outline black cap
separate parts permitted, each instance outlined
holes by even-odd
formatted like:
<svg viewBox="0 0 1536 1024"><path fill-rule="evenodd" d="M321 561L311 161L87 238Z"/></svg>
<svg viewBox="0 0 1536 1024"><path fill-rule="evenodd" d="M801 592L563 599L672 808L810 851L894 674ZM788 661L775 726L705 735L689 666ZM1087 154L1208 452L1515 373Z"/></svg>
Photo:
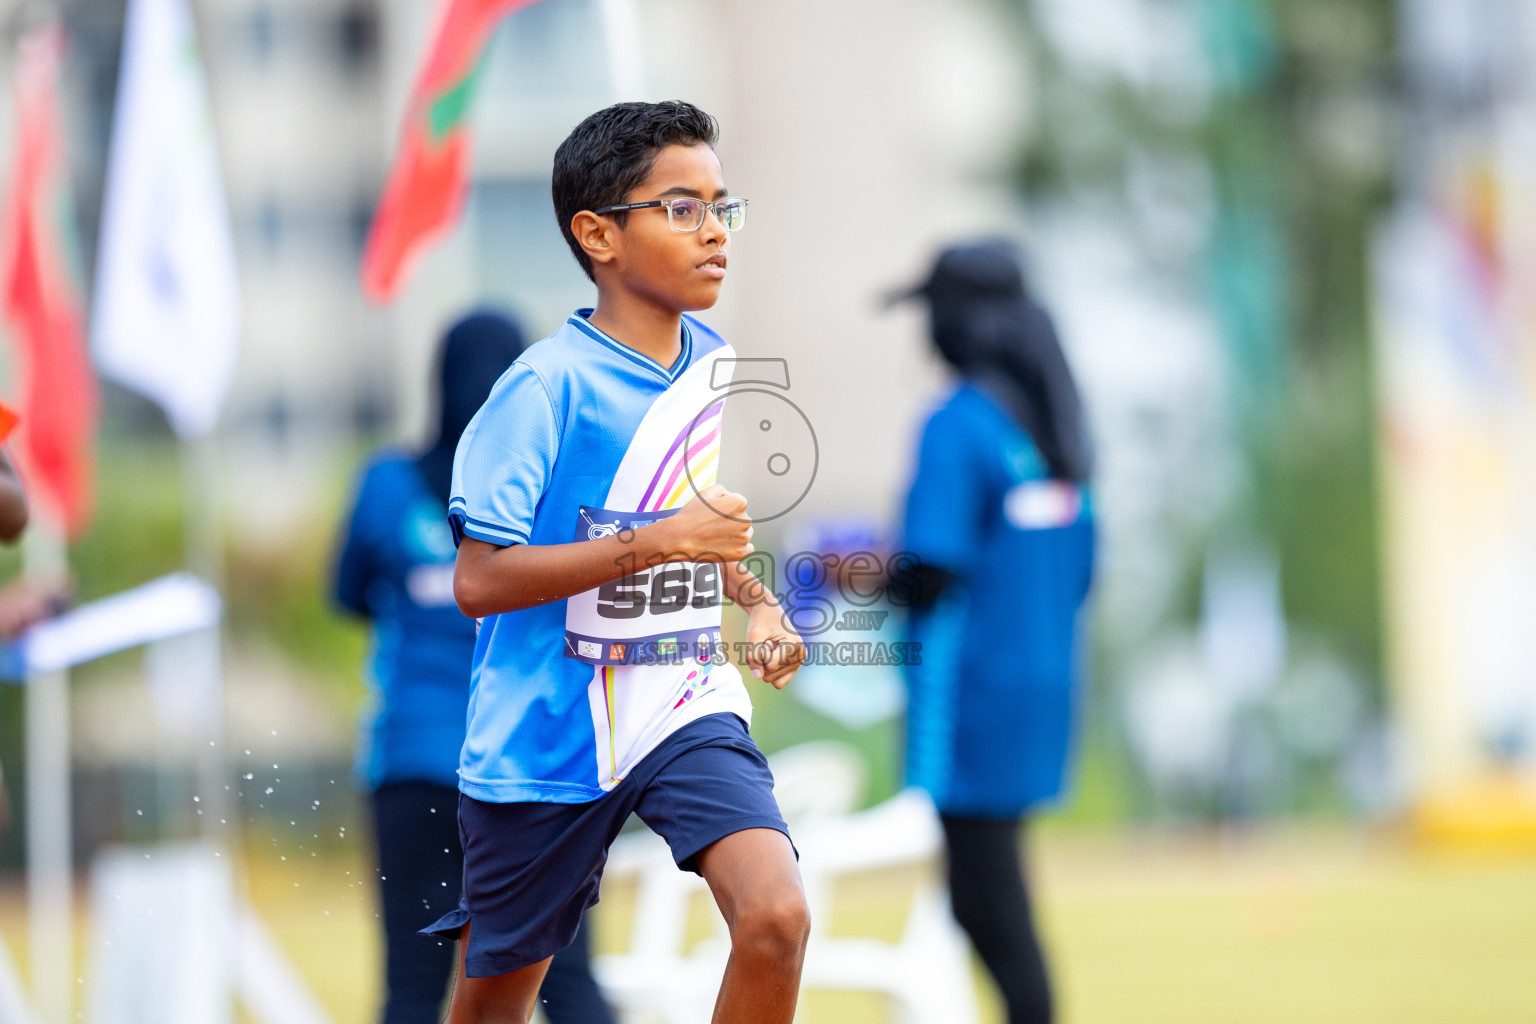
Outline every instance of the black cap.
<svg viewBox="0 0 1536 1024"><path fill-rule="evenodd" d="M942 250L926 280L888 294L885 299L885 306L916 298L937 302L998 299L1019 299L1025 295L1022 255L1018 247L1009 241L997 239L955 245Z"/></svg>

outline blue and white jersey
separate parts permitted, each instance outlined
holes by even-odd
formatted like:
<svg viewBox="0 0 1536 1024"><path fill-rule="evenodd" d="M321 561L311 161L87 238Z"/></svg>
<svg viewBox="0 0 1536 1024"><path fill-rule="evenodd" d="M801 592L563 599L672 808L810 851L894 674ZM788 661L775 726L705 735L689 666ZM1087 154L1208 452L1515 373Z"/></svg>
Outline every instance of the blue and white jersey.
<svg viewBox="0 0 1536 1024"><path fill-rule="evenodd" d="M460 791L482 801L578 803L596 799L617 786L635 764L677 728L706 715L733 711L750 724L751 704L737 669L726 661L720 639L721 571L714 563L663 563L571 598L482 619L473 659L467 733L459 765ZM681 354L670 369L602 333L581 309L550 337L530 347L502 377L465 431L456 452L449 515L455 533L497 545L567 543L623 532L668 516L717 479L724 401L736 354L721 337L694 319L683 317Z"/></svg>
<svg viewBox="0 0 1536 1024"><path fill-rule="evenodd" d="M1050 477L1033 441L983 389L963 382L926 423L906 509L902 547L926 564L949 570L955 578L933 607L913 612L909 639L921 645L921 663L906 667L909 686L907 765L908 781L929 791L941 811L959 816L1010 817L1060 794L1073 738L1078 668L1080 614L1091 583L1095 538L1089 489Z"/></svg>

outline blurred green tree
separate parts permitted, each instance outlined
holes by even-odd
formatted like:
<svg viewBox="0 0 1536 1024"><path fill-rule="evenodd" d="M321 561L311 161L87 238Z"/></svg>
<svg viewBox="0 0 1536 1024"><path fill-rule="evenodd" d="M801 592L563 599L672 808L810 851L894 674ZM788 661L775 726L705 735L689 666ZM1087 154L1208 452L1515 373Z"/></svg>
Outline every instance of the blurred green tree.
<svg viewBox="0 0 1536 1024"><path fill-rule="evenodd" d="M1204 219L1201 243L1188 252L1171 251L1148 236L1137 239L1144 263L1174 285L1199 295L1213 315L1222 344L1233 439L1245 468L1230 506L1220 511L1213 530L1263 537L1279 555L1284 610L1291 625L1323 639L1369 682L1371 702L1382 702L1368 246L1375 220L1392 197L1395 5L1389 0L1145 0L1076 6L1054 0L1009 5L1030 57L1037 87L1032 129L1018 163L1017 185L1032 210L1085 201L1119 210L1134 235L1138 180L1149 164L1196 170L1204 195L1184 196ZM1181 556L1187 583L1179 616L1192 620L1198 610L1204 539L1194 537ZM1105 687L1123 653L1100 644ZM1171 24L1195 44L1178 52ZM1084 20L1093 20L1092 46L1083 44ZM1137 24L1104 25L1114 16Z"/></svg>

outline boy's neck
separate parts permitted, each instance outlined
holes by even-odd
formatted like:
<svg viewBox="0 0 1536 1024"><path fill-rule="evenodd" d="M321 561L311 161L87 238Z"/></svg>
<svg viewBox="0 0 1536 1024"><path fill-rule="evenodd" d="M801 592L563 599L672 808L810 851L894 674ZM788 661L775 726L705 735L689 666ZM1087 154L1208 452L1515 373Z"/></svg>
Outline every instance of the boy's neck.
<svg viewBox="0 0 1536 1024"><path fill-rule="evenodd" d="M647 356L665 368L672 368L681 353L681 314L665 309L623 290L599 287L598 303L588 320L597 328L621 343Z"/></svg>

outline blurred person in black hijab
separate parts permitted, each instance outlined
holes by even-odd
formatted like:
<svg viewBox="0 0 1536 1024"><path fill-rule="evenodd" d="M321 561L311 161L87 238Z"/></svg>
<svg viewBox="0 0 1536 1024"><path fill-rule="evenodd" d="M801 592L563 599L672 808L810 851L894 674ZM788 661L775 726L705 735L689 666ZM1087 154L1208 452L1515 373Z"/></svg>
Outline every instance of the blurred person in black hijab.
<svg viewBox="0 0 1536 1024"><path fill-rule="evenodd" d="M454 543L446 517L453 460L460 436L504 372L523 351L525 338L516 323L501 313L484 311L465 316L447 332L438 359L438 427L436 439L420 453L383 450L364 469L336 564L334 598L341 607L372 622L374 642L365 674L371 698L364 712L357 763L358 780L372 795L386 950L384 1024L436 1024L455 964L452 944L417 932L459 903L463 857L457 827L459 753L465 734L475 622L461 614L453 598ZM540 997L551 1024L613 1024L588 967L585 922L574 943L554 959Z"/></svg>
<svg viewBox="0 0 1536 1024"><path fill-rule="evenodd" d="M922 650L921 664L908 665L907 781L930 792L942 820L953 911L1002 992L1010 1024L1044 1024L1053 1018L1053 1002L1045 959L1036 935L1021 855L1020 833L1032 809L1059 796L1070 752L1078 671L1079 618L1091 582L1094 534L1089 487L1093 456L1081 399L1049 315L1026 289L1020 254L1009 242L983 241L945 249L925 282L891 297L927 301L933 344L960 377L956 386L926 423L906 507L902 546L909 560L893 577L893 601L910 605L909 636Z"/></svg>

